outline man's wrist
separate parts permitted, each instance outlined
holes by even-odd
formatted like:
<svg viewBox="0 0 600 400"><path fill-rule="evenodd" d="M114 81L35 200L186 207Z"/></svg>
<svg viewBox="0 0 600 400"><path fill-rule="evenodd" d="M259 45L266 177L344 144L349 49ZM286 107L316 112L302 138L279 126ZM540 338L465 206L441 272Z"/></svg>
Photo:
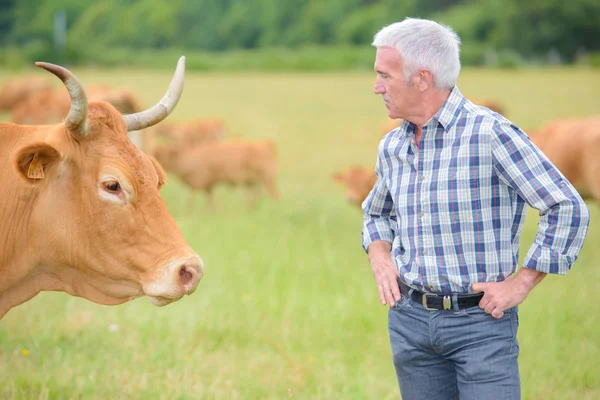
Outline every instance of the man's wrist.
<svg viewBox="0 0 600 400"><path fill-rule="evenodd" d="M379 240L372 243L371 244L368 249L368 256L370 264L373 265L383 263L389 263L391 256L391 245L388 241Z"/></svg>
<svg viewBox="0 0 600 400"><path fill-rule="evenodd" d="M527 292L529 292L540 282L544 279L547 274L543 272L537 271L529 268L524 265L518 272L515 277Z"/></svg>

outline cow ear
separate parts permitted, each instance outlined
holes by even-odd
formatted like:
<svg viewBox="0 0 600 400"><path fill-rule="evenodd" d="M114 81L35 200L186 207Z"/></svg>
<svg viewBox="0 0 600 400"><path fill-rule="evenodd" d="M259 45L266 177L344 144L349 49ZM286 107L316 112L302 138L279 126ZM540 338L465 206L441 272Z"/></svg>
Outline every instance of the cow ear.
<svg viewBox="0 0 600 400"><path fill-rule="evenodd" d="M166 184L166 174L163 168L160 164L154 157L150 156L149 157L149 158L153 165L157 173L158 181L157 186L159 190Z"/></svg>
<svg viewBox="0 0 600 400"><path fill-rule="evenodd" d="M56 149L49 145L44 143L37 143L25 147L17 151L15 162L17 170L23 179L30 183L34 183L48 178L49 173L53 170L60 159L60 154Z"/></svg>

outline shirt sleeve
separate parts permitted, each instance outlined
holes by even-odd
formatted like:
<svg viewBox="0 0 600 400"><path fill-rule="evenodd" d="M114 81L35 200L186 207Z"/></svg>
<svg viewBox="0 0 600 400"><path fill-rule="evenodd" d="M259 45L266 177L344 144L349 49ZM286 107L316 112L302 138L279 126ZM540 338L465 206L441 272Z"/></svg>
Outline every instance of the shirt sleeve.
<svg viewBox="0 0 600 400"><path fill-rule="evenodd" d="M544 273L566 274L576 259L583 245L589 224L589 211L583 200L576 190L551 161L536 147L522 130L512 124L496 122L494 126L494 134L492 140L492 157L495 171L500 180L513 190L531 207L539 210L540 218L537 235L524 260L524 266Z"/></svg>
<svg viewBox="0 0 600 400"><path fill-rule="evenodd" d="M363 219L362 244L364 251L368 253L368 248L371 243L378 240L383 240L392 243L394 238L396 218L393 200L389 192L383 173L383 141L382 141L375 170L376 170L377 180L372 190L362 204L364 215Z"/></svg>

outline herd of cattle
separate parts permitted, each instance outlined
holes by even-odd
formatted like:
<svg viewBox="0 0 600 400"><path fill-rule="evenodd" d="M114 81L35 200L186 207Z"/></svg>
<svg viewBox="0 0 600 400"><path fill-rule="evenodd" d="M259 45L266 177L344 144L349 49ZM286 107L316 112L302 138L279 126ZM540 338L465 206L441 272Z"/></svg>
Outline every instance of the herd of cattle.
<svg viewBox="0 0 600 400"><path fill-rule="evenodd" d="M543 151L546 155L575 187L584 199L600 201L600 115L591 117L551 120L536 130L526 130L527 134L535 145ZM347 201L356 206L360 209L363 202L373 187L377 178L373 167L354 165L344 171L333 173L333 181L345 187ZM505 116L504 108L498 101L487 99L470 99L474 103L488 108L493 111ZM383 137L402 124L402 120L393 120L389 119L382 124L380 133Z"/></svg>
<svg viewBox="0 0 600 400"><path fill-rule="evenodd" d="M147 154L156 158L165 170L177 176L191 188L188 208L190 212L196 191L205 192L208 207L215 207L211 192L219 184L228 184L247 187L249 192L248 205L254 205L260 194L261 187L266 188L268 194L276 200L279 196L276 182L278 166L275 143L270 140L254 141L226 139L226 126L222 118L207 118L175 123L164 122L154 127L147 128L142 132L129 132L130 139ZM0 111L9 112L13 123L25 125L44 125L58 123L64 119L71 106L71 101L67 92L62 88L55 88L51 80L47 78L16 78L6 83L0 92ZM104 101L110 103L122 114L133 114L143 110L142 103L135 94L130 91L105 85L89 85L85 89L89 101Z"/></svg>
<svg viewBox="0 0 600 400"><path fill-rule="evenodd" d="M177 176L194 191L205 191L208 207L212 206L212 190L223 183L249 188L249 205L254 204L262 188L275 200L279 197L277 186L278 167L276 145L270 140L247 140L228 138L223 120L215 118L157 125L173 111L183 91L185 60L182 56L164 98L147 110L133 93L107 86L86 87L67 69L49 63L36 63L60 79L65 87L57 89L50 80L26 78L9 81L0 92L0 109L9 112L14 123L0 123L0 180L4 193L0 198L1 231L0 236L0 319L12 308L34 297L42 290L61 291L102 304L118 304L146 295L155 305L163 306L194 292L203 275L203 261L186 242L158 192L166 180L165 170ZM600 117L586 119L552 121L530 136L586 198L600 199ZM347 187L348 201L359 206L372 188L376 178L372 168L352 167L347 171L335 174L334 179ZM389 121L383 129L384 135L397 126L401 121ZM497 103L482 102L478 102L498 112L504 112ZM134 132L142 139L137 143L131 137Z"/></svg>

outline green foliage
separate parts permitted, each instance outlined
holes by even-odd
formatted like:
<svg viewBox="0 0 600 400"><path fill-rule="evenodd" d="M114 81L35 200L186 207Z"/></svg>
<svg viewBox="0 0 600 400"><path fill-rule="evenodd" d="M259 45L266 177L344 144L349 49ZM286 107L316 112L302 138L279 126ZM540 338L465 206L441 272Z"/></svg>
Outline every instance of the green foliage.
<svg viewBox="0 0 600 400"><path fill-rule="evenodd" d="M600 51L600 24L600 3L595 0L534 0L523 2L516 0L296 0L72 0L0 0L0 46L21 49L22 54L13 54L13 59L33 61L32 56L43 55L45 60L64 60L72 63L83 62L110 64L118 59L110 52L116 48L135 52L176 48L194 52L219 52L237 50L296 48L308 46L369 46L375 33L385 25L410 17L430 18L450 26L458 32L463 42L463 65L493 64L499 66L519 65L529 62L572 62L583 52ZM67 48L56 54L53 24L55 13L65 11L68 25ZM305 62L312 68L318 68L321 62ZM11 65L14 61L1 60L4 65ZM284 61L280 68L288 68Z"/></svg>

